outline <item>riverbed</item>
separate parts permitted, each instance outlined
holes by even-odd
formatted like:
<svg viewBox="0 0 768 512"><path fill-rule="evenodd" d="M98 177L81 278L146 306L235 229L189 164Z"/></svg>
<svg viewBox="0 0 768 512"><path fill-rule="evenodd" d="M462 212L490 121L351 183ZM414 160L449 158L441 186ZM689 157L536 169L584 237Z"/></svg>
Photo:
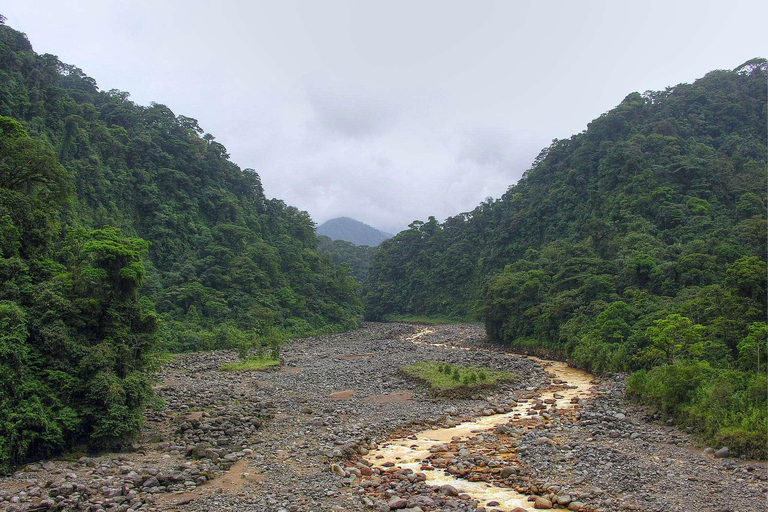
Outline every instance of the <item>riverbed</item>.
<svg viewBox="0 0 768 512"><path fill-rule="evenodd" d="M531 357L533 361L545 368L552 383L545 389L537 389L529 399L513 401L507 412L487 415L449 427L428 429L413 433L407 437L389 440L381 446L367 454L366 460L376 466L393 471L406 468L424 475L426 484L434 486L449 486L477 501L479 506L488 507L493 506L500 510L511 510L515 509L534 510L534 506L528 495L518 492L512 487L495 485L482 481L472 482L431 466L428 459L435 453L445 452L444 445L451 442L460 443L479 436L501 425L514 427L524 421L529 429L532 422L548 423L551 416L546 412L562 411L577 408L580 400L586 399L589 395L594 377L586 372L569 367L565 362L549 361ZM414 343L423 343L422 338L436 331L431 328L425 328L406 339Z"/></svg>
<svg viewBox="0 0 768 512"><path fill-rule="evenodd" d="M474 512L507 509L476 493L473 486L491 485L538 497L565 496L593 511L636 510L674 512L731 510L741 512L765 510L766 476L764 463L707 457L687 433L652 420L650 413L623 400L624 376L599 377L578 404L548 404L544 395L550 389L564 396L570 392L548 375L554 369L536 360L505 353L503 349L486 343L482 325L460 324L430 327L371 323L353 332L299 339L281 348L282 367L268 372L220 372L221 365L237 359L234 350L179 355L154 376L156 391L163 405L146 411L143 434L121 453L79 453L35 461L0 479L0 511L49 510L218 512L248 510L271 512L370 512L392 504L426 512ZM430 396L423 386L399 374L399 367L426 360L481 366L516 373L521 379L489 394L461 399ZM417 438L417 433L455 427L466 422L512 412L521 403L520 416L483 432L469 432L440 443L445 451L433 451L413 469L381 466L370 453L400 438ZM434 476L458 478L453 492L420 480L431 469ZM537 405L535 416L524 408Z"/></svg>

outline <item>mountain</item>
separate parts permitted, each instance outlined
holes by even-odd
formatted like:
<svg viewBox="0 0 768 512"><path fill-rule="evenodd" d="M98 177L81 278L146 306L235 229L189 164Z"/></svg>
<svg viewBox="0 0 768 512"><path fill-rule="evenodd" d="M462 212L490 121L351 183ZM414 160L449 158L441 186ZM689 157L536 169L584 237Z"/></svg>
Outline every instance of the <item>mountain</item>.
<svg viewBox="0 0 768 512"><path fill-rule="evenodd" d="M358 246L368 246L373 247L377 246L386 239L392 238L393 235L383 232L364 223L348 217L341 217L328 220L316 228L317 235L327 236L333 240L343 240Z"/></svg>
<svg viewBox="0 0 768 512"><path fill-rule="evenodd" d="M691 84L681 84L659 92L631 93L614 109L591 122L584 131L544 149L517 185L511 186L503 196L439 223L433 218L414 224L379 247L366 284L365 307L369 319L382 319L391 314L434 315L483 318L489 338L519 350L557 355L594 372L633 371L628 391L639 400L651 404L661 414L688 425L707 442L727 444L734 451L753 456L766 456L766 372L768 345L766 322L766 198L766 60L756 58L731 71L714 71Z"/></svg>
<svg viewBox="0 0 768 512"><path fill-rule="evenodd" d="M129 100L129 93L117 90L103 91L82 70L49 54L37 55L24 34L4 25L0 15L0 473L23 461L52 454L81 444L93 450L122 444L141 428L141 411L153 395L146 371L156 352L244 347L312 333L344 330L357 326L362 312L356 280L317 251L318 241L309 215L277 199L266 199L257 171L238 167L213 135L204 133L194 118L175 114L164 104L141 106Z"/></svg>

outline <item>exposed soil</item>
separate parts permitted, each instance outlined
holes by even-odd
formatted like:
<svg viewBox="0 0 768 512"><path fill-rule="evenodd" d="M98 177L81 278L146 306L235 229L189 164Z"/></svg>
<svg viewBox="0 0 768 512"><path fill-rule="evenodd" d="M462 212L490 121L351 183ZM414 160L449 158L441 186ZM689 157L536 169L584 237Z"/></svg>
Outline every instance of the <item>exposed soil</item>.
<svg viewBox="0 0 768 512"><path fill-rule="evenodd" d="M543 366L530 358L513 356L485 344L482 326L466 324L424 327L401 324L366 324L362 329L349 333L296 340L281 349L282 368L264 372L219 372L221 364L237 360L232 350L183 355L159 372L155 390L166 402L161 411L147 411L144 432L129 453L68 457L31 464L0 480L0 510L181 511L322 511L407 510L416 511L481 510L471 496L426 486L417 474L378 467L364 458L369 451L391 438L405 437L426 428L447 426L509 408L512 401L533 400L552 383ZM624 402L623 375L596 380L594 393L567 414L545 408L513 425L452 444L429 463L469 479L486 479L550 501L564 495L587 510L702 511L766 511L766 463L715 457L702 451L684 431L651 420L651 412ZM477 365L517 373L521 379L488 394L465 399L433 398L422 386L401 376L397 368L423 360Z"/></svg>

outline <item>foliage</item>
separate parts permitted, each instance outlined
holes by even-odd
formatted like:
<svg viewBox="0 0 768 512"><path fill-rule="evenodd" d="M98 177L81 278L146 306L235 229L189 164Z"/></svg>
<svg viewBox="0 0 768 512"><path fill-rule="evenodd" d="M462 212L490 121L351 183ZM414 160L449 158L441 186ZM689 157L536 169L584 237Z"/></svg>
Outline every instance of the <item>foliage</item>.
<svg viewBox="0 0 768 512"><path fill-rule="evenodd" d="M765 374L712 368L706 361L688 359L653 367L649 370L639 370L628 379L628 394L643 402L652 405L671 417L695 427L702 438L729 446L732 450L752 458L767 458L765 435L768 425L765 413L767 405L765 391L768 385Z"/></svg>
<svg viewBox="0 0 768 512"><path fill-rule="evenodd" d="M3 279L0 283L0 456L0 473L25 459L49 455L80 442L95 447L115 446L140 429L142 408L152 394L144 368L156 343L157 317L152 303L136 293L144 276L143 256L149 251L147 241L124 237L118 228L107 228L90 231L65 227L60 219L66 215L67 175L45 143L31 143L19 122L0 116L0 168L2 172L0 212L4 236L0 264Z"/></svg>
<svg viewBox="0 0 768 512"><path fill-rule="evenodd" d="M318 251L323 254L328 254L331 258L332 263L337 266L345 264L349 265L349 273L361 283L365 282L376 251L376 247L360 246L354 244L343 240L332 240L328 237L322 235L318 237Z"/></svg>
<svg viewBox="0 0 768 512"><path fill-rule="evenodd" d="M698 413L673 414L678 421L694 426L712 444L732 431L735 451L756 452L755 442L766 445L765 412L751 407L737 413L737 400L724 401L721 416L743 419L712 428L714 409L696 405L710 387L709 381L695 380L690 393L679 393L673 381L687 371L695 376L711 368L713 376L736 370L748 375L763 375L766 368L766 257L768 222L766 218L766 59L755 59L733 71L713 71L692 84L681 84L661 92L631 93L620 105L591 122L585 131L564 140L556 140L540 154L529 171L498 200L489 199L470 212L459 214L440 224L434 218L416 223L380 245L363 291L367 318L382 319L395 315L476 316L484 320L489 339L525 351L565 358L593 372L648 370L655 387L638 387L635 396L673 411L697 409Z"/></svg>
<svg viewBox="0 0 768 512"><path fill-rule="evenodd" d="M499 383L514 382L519 378L512 373L487 369L482 367L461 365L431 361L423 361L412 365L401 367L400 371L405 375L425 383L432 393L438 395L468 396L481 390L495 388Z"/></svg>

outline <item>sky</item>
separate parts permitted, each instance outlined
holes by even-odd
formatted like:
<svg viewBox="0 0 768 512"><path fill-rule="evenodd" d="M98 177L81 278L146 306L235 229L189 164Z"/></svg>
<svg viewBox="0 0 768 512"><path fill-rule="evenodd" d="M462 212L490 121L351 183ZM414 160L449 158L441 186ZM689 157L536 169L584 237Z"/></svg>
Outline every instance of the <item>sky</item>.
<svg viewBox="0 0 768 512"><path fill-rule="evenodd" d="M102 90L127 90L136 104L163 103L179 115L191 116L229 150L233 163L258 171L267 194L308 212L317 223L345 215L394 234L412 222L434 216L439 220L472 209L488 197L498 198L530 167L536 155L553 141L583 131L591 120L619 104L626 95L691 82L714 69L732 69L755 56L768 57L764 20L768 18L768 1L551 1L484 0L290 1L47 0L0 2L8 25L27 34L36 52L53 54L94 78Z"/></svg>

